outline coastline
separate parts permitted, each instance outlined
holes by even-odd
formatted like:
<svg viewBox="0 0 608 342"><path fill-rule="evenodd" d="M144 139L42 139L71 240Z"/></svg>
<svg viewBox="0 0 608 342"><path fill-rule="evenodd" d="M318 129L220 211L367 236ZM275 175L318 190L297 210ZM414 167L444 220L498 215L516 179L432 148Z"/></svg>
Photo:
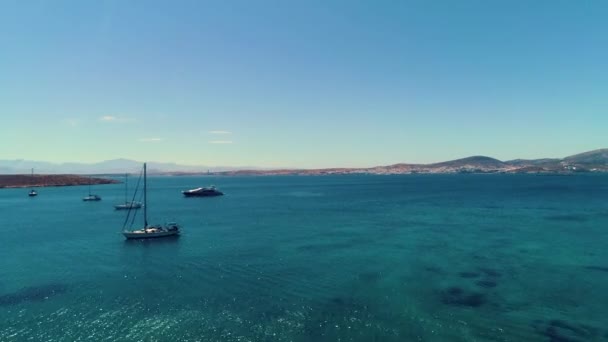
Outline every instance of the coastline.
<svg viewBox="0 0 608 342"><path fill-rule="evenodd" d="M107 178L87 177L76 175L37 175L33 176L25 175L0 175L0 189L6 188L55 187L69 186L92 185L115 184L122 182L116 180Z"/></svg>

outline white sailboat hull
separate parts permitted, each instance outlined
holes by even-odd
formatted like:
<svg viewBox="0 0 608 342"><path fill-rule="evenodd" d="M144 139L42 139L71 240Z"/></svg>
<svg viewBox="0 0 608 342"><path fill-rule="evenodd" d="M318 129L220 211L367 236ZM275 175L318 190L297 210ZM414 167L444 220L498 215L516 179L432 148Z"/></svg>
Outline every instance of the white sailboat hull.
<svg viewBox="0 0 608 342"><path fill-rule="evenodd" d="M142 239L155 238L166 237L170 236L179 235L179 230L169 231L164 230L160 231L151 231L151 229L140 229L142 230L128 231L124 231L123 234L127 239Z"/></svg>
<svg viewBox="0 0 608 342"><path fill-rule="evenodd" d="M114 208L117 210L137 209L141 208L143 206L141 203L137 202L132 202L134 203L128 203L115 205Z"/></svg>
<svg viewBox="0 0 608 342"><path fill-rule="evenodd" d="M169 222L162 224L148 225L147 212L147 182L146 163L144 163L143 168L144 190L143 194L144 200L143 207L144 215L144 223L143 228L135 230L124 230L125 226L123 224L123 234L126 239L146 239L167 237L179 235L180 229L179 225L175 222ZM131 210L129 210L125 224L128 221ZM127 202L127 204L135 205L135 202Z"/></svg>

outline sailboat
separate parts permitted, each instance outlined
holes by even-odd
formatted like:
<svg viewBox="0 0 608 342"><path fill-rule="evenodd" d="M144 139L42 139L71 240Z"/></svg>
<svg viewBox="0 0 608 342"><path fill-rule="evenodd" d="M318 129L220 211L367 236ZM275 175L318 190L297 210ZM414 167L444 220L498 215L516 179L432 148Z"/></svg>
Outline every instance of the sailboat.
<svg viewBox="0 0 608 342"><path fill-rule="evenodd" d="M130 209L123 227L123 235L128 239L137 239L156 238L174 236L179 235L180 231L179 225L175 222L171 222L164 225L148 225L147 210L147 185L146 162L143 166L144 188L144 224L143 228L135 230L126 230L125 227L129 219Z"/></svg>
<svg viewBox="0 0 608 342"><path fill-rule="evenodd" d="M28 194L29 197L33 197L37 196L37 192L36 190L32 188ZM33 169L32 167L31 172L32 183L34 183L34 178Z"/></svg>
<svg viewBox="0 0 608 342"><path fill-rule="evenodd" d="M101 197L95 194L91 194L91 177L89 177L89 181L88 188L89 192L87 197L86 195L83 199L83 201L100 201L101 199Z"/></svg>
<svg viewBox="0 0 608 342"><path fill-rule="evenodd" d="M142 207L142 203L135 201L128 201L128 174L125 174L125 200L124 204L119 204L113 207L117 210L138 209Z"/></svg>

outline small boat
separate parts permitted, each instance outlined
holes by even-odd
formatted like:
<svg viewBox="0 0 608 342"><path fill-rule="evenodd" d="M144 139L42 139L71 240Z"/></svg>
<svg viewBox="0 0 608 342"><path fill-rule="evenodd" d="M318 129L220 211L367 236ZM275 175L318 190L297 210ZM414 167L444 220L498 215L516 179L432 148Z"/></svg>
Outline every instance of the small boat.
<svg viewBox="0 0 608 342"><path fill-rule="evenodd" d="M122 204L114 205L115 210L121 210L138 209L142 207L142 203L135 201L129 201L128 198L128 174L125 174L125 202Z"/></svg>
<svg viewBox="0 0 608 342"><path fill-rule="evenodd" d="M89 191L88 195L83 198L83 201L100 201L101 199L101 197L95 194L91 194L91 179L89 176L89 183L88 187Z"/></svg>
<svg viewBox="0 0 608 342"><path fill-rule="evenodd" d="M34 197L38 195L37 191L35 189L31 189L29 193L28 194L29 197ZM31 172L32 183L34 183L33 178L34 180L34 174L33 169L32 167Z"/></svg>
<svg viewBox="0 0 608 342"><path fill-rule="evenodd" d="M89 195L84 197L83 200L84 201L100 201L101 199L101 197L97 195L93 194L89 194Z"/></svg>
<svg viewBox="0 0 608 342"><path fill-rule="evenodd" d="M179 233L179 226L176 222L172 222L165 225L152 225L138 230L128 231L123 232L124 236L128 239L134 239L157 238L178 235Z"/></svg>
<svg viewBox="0 0 608 342"><path fill-rule="evenodd" d="M138 209L142 207L142 204L139 202L134 202L126 202L123 204L114 205L114 208L117 210L121 210Z"/></svg>
<svg viewBox="0 0 608 342"><path fill-rule="evenodd" d="M201 187L189 190L183 191L182 190L182 194L186 197L204 197L219 196L223 195L223 193L215 188L215 186L211 186L209 187Z"/></svg>
<svg viewBox="0 0 608 342"><path fill-rule="evenodd" d="M146 164L145 162L143 167L144 187L144 215L144 224L143 228L134 230L126 230L123 225L123 234L126 239L143 239L167 237L179 235L180 231L180 227L176 222L172 222L162 225L149 225L147 215L147 185ZM128 221L131 210L129 210L125 222L125 226Z"/></svg>

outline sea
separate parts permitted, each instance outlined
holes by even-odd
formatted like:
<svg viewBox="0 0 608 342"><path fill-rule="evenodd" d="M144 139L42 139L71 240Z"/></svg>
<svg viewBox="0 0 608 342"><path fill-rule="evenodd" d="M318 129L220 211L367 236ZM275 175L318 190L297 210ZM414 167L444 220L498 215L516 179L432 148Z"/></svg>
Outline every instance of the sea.
<svg viewBox="0 0 608 342"><path fill-rule="evenodd" d="M355 175L224 177L214 176L148 177L148 208L149 223L177 222L184 227L180 237L127 242L121 233L127 212L114 210L112 205L124 202L124 184L96 185L90 189L103 198L98 202L83 202L88 186L38 188L39 196L29 199L27 189L0 189L0 341L477 341L608 341L608 174L541 175L455 174L451 175ZM226 196L209 198L183 198L181 190L215 184ZM133 228L142 226L142 211L138 211Z"/></svg>

